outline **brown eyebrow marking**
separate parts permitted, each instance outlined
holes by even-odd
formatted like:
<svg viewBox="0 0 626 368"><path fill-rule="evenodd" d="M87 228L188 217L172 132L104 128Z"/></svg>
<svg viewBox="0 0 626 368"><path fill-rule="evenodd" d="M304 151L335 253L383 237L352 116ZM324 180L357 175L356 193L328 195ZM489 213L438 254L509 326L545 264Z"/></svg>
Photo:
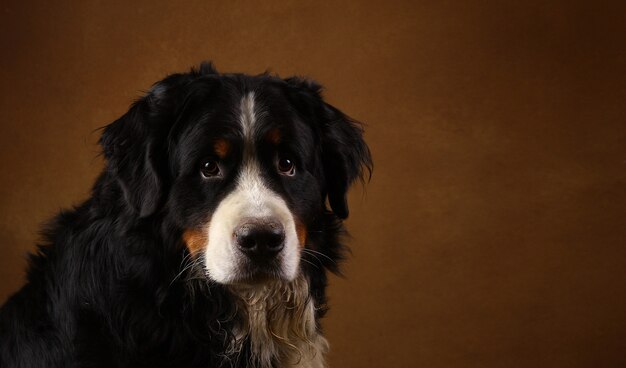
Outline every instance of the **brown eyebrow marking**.
<svg viewBox="0 0 626 368"><path fill-rule="evenodd" d="M213 146L216 153L219 157L223 159L229 152L231 147L230 142L225 139L221 138L216 140Z"/></svg>
<svg viewBox="0 0 626 368"><path fill-rule="evenodd" d="M281 134L279 129L278 128L274 128L268 132L266 136L266 140L275 145L278 145L281 141Z"/></svg>

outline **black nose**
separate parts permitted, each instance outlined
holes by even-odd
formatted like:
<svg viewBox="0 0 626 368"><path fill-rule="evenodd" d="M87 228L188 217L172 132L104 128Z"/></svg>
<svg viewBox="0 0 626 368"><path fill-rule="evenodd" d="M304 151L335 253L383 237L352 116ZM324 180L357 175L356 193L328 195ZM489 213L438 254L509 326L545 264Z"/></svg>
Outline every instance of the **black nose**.
<svg viewBox="0 0 626 368"><path fill-rule="evenodd" d="M252 258L270 258L275 256L283 249L285 236L283 227L280 223L273 221L267 222L247 222L239 226L235 231L235 236L237 245L242 252Z"/></svg>

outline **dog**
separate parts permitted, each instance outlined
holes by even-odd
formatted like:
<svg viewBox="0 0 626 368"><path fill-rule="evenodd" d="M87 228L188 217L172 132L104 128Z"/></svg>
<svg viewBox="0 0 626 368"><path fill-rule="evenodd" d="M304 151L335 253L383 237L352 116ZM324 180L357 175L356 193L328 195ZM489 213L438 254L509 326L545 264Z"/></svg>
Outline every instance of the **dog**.
<svg viewBox="0 0 626 368"><path fill-rule="evenodd" d="M358 179L365 180L372 171L372 157L363 137L363 126L323 100L320 85L307 78L219 73L209 61L185 73L173 74L158 82L120 118L104 128L99 141L106 165L85 202L61 213L45 227L36 253L29 255L27 282L0 310L0 367L324 367L328 345L319 324L327 309L325 290L328 272L337 273L346 250L343 220L348 217L347 190Z"/></svg>

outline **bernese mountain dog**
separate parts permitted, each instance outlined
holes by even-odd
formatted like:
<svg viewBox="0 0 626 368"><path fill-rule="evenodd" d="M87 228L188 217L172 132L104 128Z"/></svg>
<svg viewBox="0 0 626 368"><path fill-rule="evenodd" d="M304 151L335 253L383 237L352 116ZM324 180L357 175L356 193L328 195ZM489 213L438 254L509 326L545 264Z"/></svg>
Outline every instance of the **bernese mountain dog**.
<svg viewBox="0 0 626 368"><path fill-rule="evenodd" d="M27 284L7 301L0 311L0 367L323 367L328 345L319 323L327 309L325 292L328 271L336 273L345 250L343 221L348 215L346 192L352 183L371 174L372 162L361 125L322 99L320 84L301 77L282 79L274 75L221 74L208 62L187 73L173 74L158 82L121 117L103 129L100 142L106 163L86 202L61 213L42 231L44 240L29 258Z"/></svg>

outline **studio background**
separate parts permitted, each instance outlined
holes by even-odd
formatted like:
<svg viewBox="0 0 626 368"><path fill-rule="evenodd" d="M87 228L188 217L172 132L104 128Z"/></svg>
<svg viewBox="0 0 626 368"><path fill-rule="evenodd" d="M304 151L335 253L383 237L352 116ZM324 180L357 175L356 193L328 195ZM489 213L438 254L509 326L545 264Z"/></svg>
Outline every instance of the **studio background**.
<svg viewBox="0 0 626 368"><path fill-rule="evenodd" d="M375 169L371 182L351 193L352 256L344 266L346 278L332 278L329 292L331 311L322 324L331 343L329 367L626 367L626 46L626 9L609 3L592 5L574 1L540 2L395 1L373 2L266 1L262 2L222 1L169 2L83 1L2 2L0 12L0 303L24 283L25 253L34 249L39 226L58 211L86 198L102 164L95 130L125 113L131 102L167 73L186 70L210 58L221 72L260 73L268 69L285 77L295 74L309 76L326 85L326 99L366 125L366 138L374 155Z"/></svg>

